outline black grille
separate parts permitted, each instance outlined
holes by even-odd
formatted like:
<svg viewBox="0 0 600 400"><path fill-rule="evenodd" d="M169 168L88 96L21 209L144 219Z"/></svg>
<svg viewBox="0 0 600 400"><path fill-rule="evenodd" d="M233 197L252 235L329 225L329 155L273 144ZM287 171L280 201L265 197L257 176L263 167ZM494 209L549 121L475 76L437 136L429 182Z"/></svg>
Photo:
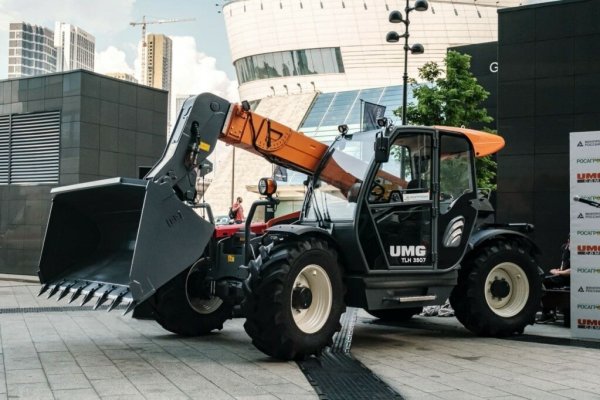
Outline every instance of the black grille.
<svg viewBox="0 0 600 400"><path fill-rule="evenodd" d="M0 184L58 183L59 171L60 125L60 111L0 116Z"/></svg>

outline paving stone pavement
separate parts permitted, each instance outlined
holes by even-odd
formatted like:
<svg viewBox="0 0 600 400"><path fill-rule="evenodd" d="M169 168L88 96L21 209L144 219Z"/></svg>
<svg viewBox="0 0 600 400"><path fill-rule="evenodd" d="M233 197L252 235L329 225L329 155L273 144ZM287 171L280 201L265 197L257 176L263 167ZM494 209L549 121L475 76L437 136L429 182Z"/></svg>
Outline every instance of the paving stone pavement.
<svg viewBox="0 0 600 400"><path fill-rule="evenodd" d="M314 399L318 397L295 363L276 361L266 357L253 347L242 326L243 320L238 319L227 322L223 331L202 338L181 338L170 334L152 321L135 320L118 312L56 312L0 314L0 399L225 399L255 400L280 399ZM381 325L364 312L360 312L353 339L352 353L407 399L600 399L599 350L583 348L474 337L451 319L418 317L411 323L395 326ZM36 297L39 285L0 281L0 308L57 306L55 301ZM562 326L549 329L558 336L567 332Z"/></svg>

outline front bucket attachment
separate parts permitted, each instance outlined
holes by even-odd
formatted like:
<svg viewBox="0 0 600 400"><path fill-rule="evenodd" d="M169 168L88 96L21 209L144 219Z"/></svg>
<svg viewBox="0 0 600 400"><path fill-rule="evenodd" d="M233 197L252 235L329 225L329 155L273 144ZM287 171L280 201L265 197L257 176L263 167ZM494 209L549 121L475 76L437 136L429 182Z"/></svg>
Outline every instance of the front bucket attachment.
<svg viewBox="0 0 600 400"><path fill-rule="evenodd" d="M200 258L214 230L214 226L200 217L188 206L179 200L172 188L167 184L158 184L151 181L122 178L104 180L52 189L53 198L51 211L43 245L39 268L39 277L43 286L39 294L47 292L49 297L56 295L58 299L66 298L71 302L78 299L82 305L95 300L92 304L96 308L104 304L111 309L123 304L129 310L148 298L159 288Z"/></svg>

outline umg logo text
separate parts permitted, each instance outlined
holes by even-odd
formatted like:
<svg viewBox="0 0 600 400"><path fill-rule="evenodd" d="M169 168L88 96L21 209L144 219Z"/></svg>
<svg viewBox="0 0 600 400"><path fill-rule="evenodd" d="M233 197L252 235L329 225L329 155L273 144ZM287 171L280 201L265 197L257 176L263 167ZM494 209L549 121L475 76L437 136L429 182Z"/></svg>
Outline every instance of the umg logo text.
<svg viewBox="0 0 600 400"><path fill-rule="evenodd" d="M427 258L427 250L426 246L422 245L410 245L406 246L402 245L398 245L394 246L390 246L390 257L399 257L402 264L421 264L426 262Z"/></svg>
<svg viewBox="0 0 600 400"><path fill-rule="evenodd" d="M415 256L422 257L426 255L426 246L420 245L418 246L390 246L390 255L393 257L410 257Z"/></svg>

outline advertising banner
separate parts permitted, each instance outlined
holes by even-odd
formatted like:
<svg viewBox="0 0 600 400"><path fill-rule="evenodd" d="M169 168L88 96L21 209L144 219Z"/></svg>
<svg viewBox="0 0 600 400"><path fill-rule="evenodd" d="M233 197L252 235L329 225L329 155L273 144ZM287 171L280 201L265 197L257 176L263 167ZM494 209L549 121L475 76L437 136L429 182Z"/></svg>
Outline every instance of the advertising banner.
<svg viewBox="0 0 600 400"><path fill-rule="evenodd" d="M571 132L570 137L570 203L571 295L571 328L573 337L590 338L600 338L600 131L592 132Z"/></svg>

